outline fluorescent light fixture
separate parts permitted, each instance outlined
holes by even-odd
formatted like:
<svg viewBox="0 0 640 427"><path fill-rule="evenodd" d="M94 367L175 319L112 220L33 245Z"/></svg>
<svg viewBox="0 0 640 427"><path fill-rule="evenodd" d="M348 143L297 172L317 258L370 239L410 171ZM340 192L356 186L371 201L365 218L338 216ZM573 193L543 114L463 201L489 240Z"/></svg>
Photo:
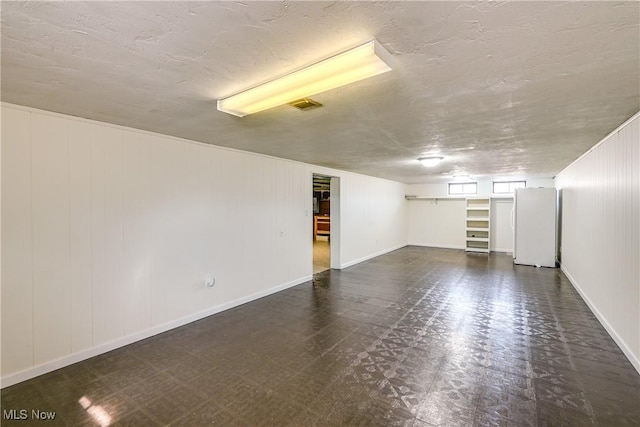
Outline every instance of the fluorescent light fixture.
<svg viewBox="0 0 640 427"><path fill-rule="evenodd" d="M373 40L364 44L268 82L217 101L217 110L240 117L285 104L377 75L392 70L388 64L390 55L377 41Z"/></svg>
<svg viewBox="0 0 640 427"><path fill-rule="evenodd" d="M437 156L429 156L431 157L426 157L418 158L418 162L419 161L426 167L433 167L439 164L443 159L443 157Z"/></svg>

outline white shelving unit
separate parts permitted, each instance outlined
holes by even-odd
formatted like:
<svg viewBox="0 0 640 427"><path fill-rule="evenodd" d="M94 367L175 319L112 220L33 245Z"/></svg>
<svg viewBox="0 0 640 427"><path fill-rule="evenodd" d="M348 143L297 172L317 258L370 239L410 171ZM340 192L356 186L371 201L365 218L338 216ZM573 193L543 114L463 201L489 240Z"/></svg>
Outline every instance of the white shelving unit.
<svg viewBox="0 0 640 427"><path fill-rule="evenodd" d="M491 198L466 198L466 251L473 252L477 252L490 253L490 214Z"/></svg>

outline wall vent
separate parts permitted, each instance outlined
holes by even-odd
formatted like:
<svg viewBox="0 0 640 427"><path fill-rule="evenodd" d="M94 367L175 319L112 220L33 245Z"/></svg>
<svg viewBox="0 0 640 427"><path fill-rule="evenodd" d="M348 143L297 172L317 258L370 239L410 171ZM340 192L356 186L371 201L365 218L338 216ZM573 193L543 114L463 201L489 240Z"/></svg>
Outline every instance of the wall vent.
<svg viewBox="0 0 640 427"><path fill-rule="evenodd" d="M300 110L304 111L313 109L318 108L323 106L324 105L314 100L308 98L304 98L289 103L289 106L290 105Z"/></svg>

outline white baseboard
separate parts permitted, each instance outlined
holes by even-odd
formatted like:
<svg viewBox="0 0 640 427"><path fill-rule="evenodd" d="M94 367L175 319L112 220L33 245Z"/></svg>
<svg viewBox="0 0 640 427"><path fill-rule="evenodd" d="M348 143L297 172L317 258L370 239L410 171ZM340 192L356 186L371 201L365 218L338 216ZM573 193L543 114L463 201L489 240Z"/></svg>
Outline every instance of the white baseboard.
<svg viewBox="0 0 640 427"><path fill-rule="evenodd" d="M593 313L611 337L616 343L640 375L640 358L633 354L630 348L623 339L619 336L615 330L608 322L588 296L582 290L579 285L573 277L561 263L560 267L562 271Z"/></svg>
<svg viewBox="0 0 640 427"><path fill-rule="evenodd" d="M313 276L309 275L253 294L233 301L209 308L157 326L119 338L115 340L92 347L18 372L7 375L0 379L0 388L4 388L70 365L113 350L187 324L215 314L244 304L303 283L311 280Z"/></svg>
<svg viewBox="0 0 640 427"><path fill-rule="evenodd" d="M466 249L465 246L453 245L432 244L428 243L409 243L410 246L415 246L428 247L446 249L459 249L463 250ZM491 248L490 252L498 252L502 253L511 254L513 250L508 248Z"/></svg>
<svg viewBox="0 0 640 427"><path fill-rule="evenodd" d="M407 246L406 244L402 244L372 254L346 263L340 265L340 270L368 260L385 254L402 248Z"/></svg>
<svg viewBox="0 0 640 427"><path fill-rule="evenodd" d="M414 246L428 247L446 249L460 249L464 250L466 246L456 245L444 245L440 244L424 243L417 243L413 242L415 243L409 243L409 245Z"/></svg>
<svg viewBox="0 0 640 427"><path fill-rule="evenodd" d="M511 254L513 253L513 249L503 248L493 248L492 247L491 252L498 252L507 254Z"/></svg>

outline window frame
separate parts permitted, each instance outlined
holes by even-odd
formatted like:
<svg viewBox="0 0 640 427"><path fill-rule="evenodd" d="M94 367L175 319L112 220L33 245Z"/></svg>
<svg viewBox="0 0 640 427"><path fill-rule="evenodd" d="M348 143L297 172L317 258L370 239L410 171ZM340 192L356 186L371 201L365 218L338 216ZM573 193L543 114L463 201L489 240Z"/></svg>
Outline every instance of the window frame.
<svg viewBox="0 0 640 427"><path fill-rule="evenodd" d="M477 195L477 182L470 181L468 182L452 182L448 183L448 195L451 196L460 196ZM460 186L460 187L462 191L458 193L452 193L451 190L452 186ZM473 185L474 187L474 191L472 192L464 192L466 184L467 185Z"/></svg>
<svg viewBox="0 0 640 427"><path fill-rule="evenodd" d="M492 181L492 194L498 194L502 195L513 194L515 193L515 189L520 188L527 188L527 180L513 180L511 181ZM509 189L508 191L496 191L496 184L507 184ZM518 186L514 187L513 184L522 184L522 186Z"/></svg>

